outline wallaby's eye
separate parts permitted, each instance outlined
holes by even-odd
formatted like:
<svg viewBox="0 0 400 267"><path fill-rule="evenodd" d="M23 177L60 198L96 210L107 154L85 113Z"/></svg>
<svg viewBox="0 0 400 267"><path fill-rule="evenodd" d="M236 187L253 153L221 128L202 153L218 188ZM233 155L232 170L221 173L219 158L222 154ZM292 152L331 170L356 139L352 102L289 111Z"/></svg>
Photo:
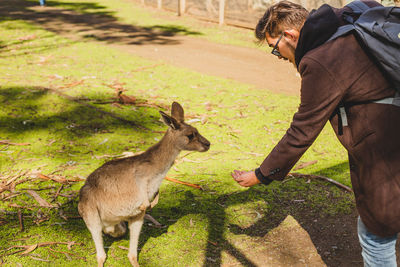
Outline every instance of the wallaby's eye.
<svg viewBox="0 0 400 267"><path fill-rule="evenodd" d="M194 137L194 133L192 133L187 136L190 142Z"/></svg>

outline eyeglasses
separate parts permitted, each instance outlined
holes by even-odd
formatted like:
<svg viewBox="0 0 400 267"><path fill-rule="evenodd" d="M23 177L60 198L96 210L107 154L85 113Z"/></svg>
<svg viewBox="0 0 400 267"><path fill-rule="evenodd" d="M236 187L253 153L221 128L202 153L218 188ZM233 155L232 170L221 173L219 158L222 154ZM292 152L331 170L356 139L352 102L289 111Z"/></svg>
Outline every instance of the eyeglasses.
<svg viewBox="0 0 400 267"><path fill-rule="evenodd" d="M282 56L278 49L278 45L280 41L284 35L284 34L283 32L277 41L271 52L271 54L276 55L274 56L282 57Z"/></svg>

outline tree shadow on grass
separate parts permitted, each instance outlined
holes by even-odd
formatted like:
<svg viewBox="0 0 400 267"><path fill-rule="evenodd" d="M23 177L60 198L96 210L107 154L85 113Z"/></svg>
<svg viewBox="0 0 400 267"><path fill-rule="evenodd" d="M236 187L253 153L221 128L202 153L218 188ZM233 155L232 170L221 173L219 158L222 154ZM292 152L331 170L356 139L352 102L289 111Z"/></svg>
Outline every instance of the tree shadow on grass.
<svg viewBox="0 0 400 267"><path fill-rule="evenodd" d="M33 166L59 164L59 168L63 170L73 169L77 167L81 169L87 164L93 164L93 160L87 162L90 158L100 162L117 155L125 151L136 152L154 143L154 138L160 137L161 133L152 130L162 127L158 110L154 108L141 107L134 110L129 106L116 109L110 109L110 104L104 105L95 105L87 103L87 98L83 103L59 96L46 88L28 86L22 87L0 87L0 103L2 107L0 111L0 140L6 140L11 143L30 143L24 146L7 145L7 143L0 145L0 173L17 171L17 168L26 168L30 161L36 162L28 168L36 168ZM65 163L76 164L75 166L64 166Z"/></svg>
<svg viewBox="0 0 400 267"><path fill-rule="evenodd" d="M357 214L354 207L352 195L339 189L332 185L322 181L313 180L309 182L305 179L296 179L283 183L274 183L267 187L260 185L244 191L239 191L226 194L218 194L189 188L181 193L174 192L174 187L167 187L161 194L160 202L150 213L165 226L165 228L157 229L145 225L140 236L140 250L151 237L158 237L168 232L168 228L181 218L185 216L199 214L208 220L207 242L205 246L205 257L203 261L203 266L221 266L223 262L222 253L226 252L234 258L244 266L257 266L255 260L229 241L224 235L228 232L232 234L244 234L251 237L262 238L273 229L277 227L288 215L292 215L308 233L311 239L325 263L329 266L361 266L360 250L356 233L356 220ZM69 139L71 134L64 126L72 124L79 125L89 124L83 128L83 133L89 136L94 133L89 130L100 126L91 124L98 119L104 123L105 117L101 116L90 108L84 108L77 104L71 109L60 112L50 116L41 117L38 106L34 105L50 92L39 88L31 88L32 90L20 87L0 89L0 97L6 100L1 104L10 105L10 112L0 118L1 130L10 134L45 129L60 129ZM265 206L257 209L261 217L249 226L242 226L231 222L232 212L228 212L227 208L256 202L264 200ZM90 236L82 220L70 220L66 222L65 229L73 233L80 234L85 231L86 236ZM75 198L63 205L59 208L71 216L78 216L76 206L79 199ZM320 174L335 172L340 173L347 171L347 161L332 167L322 170ZM111 118L104 127L129 127L124 123ZM18 221L14 214L3 217L8 221ZM115 240L106 237L105 242L106 246L110 246ZM34 124L26 126L23 122L33 118ZM156 118L148 118L154 124ZM77 121L68 121L75 117ZM58 128L57 122L63 126ZM129 239L127 234L124 239ZM339 208L345 205L345 209ZM148 138L152 137L150 132Z"/></svg>
<svg viewBox="0 0 400 267"><path fill-rule="evenodd" d="M67 36L75 40L82 40L88 38L107 43L122 44L147 45L147 44L170 45L178 44L181 42L175 38L178 35L200 35L200 32L192 31L182 26L172 25L156 25L149 27L142 27L119 22L112 12L106 11L106 7L94 2L85 3L75 2L49 2L48 7L43 8L39 7L37 2L26 1L22 0L4 0L0 6L0 16L6 19L11 20L19 19L35 23L48 30L57 34Z"/></svg>
<svg viewBox="0 0 400 267"><path fill-rule="evenodd" d="M166 227L158 229L145 224L140 237L139 249L143 249L143 247L150 238L155 238L168 233L168 228L181 218L190 215L199 214L208 220L208 238L205 249L205 257L202 266L219 266L223 265L222 252L226 252L243 266L260 266L253 256L235 245L224 237L227 231L236 235L246 235L260 239L281 224L284 219L290 214L308 233L323 261L329 266L361 266L362 262L356 232L356 221L357 215L351 194L323 181L302 179L295 179L283 184L276 182L268 187L262 186L256 186L247 190L224 194L214 195L207 191L197 191L193 189L189 189L177 194L172 188L161 192L160 202L150 213ZM227 208L257 201L265 201L267 209L257 210L261 216L253 225L244 227L230 223L232 214L227 214ZM331 168L342 172L347 163L345 162ZM109 245L113 244L113 239L107 239ZM125 235L124 239L129 240L129 236ZM343 208L339 205L348 206ZM139 260L141 256L139 251Z"/></svg>
<svg viewBox="0 0 400 267"><path fill-rule="evenodd" d="M18 135L22 135L28 132L46 130L53 133L57 132L60 136L80 138L92 136L97 133L112 131L119 128L134 129L132 130L152 133L148 128L155 124L160 125L158 113L149 112L145 109L129 110L129 115L121 115L105 109L100 105L91 105L90 102L101 101L105 99L86 99L82 100L66 95L56 96L55 91L48 88L27 86L19 86L17 87L0 87L0 100L4 110L3 115L0 115L0 126L3 134ZM47 98L53 96L52 100Z"/></svg>

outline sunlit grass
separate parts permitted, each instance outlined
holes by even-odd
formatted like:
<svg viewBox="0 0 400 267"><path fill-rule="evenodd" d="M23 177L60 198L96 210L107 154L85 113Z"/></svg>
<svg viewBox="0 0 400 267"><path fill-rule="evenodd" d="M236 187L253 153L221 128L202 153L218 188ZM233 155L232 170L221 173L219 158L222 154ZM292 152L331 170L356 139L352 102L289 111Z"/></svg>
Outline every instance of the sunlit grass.
<svg viewBox="0 0 400 267"><path fill-rule="evenodd" d="M305 207L333 216L351 211L353 204L351 195L320 181L296 179L283 184L274 181L269 187L259 186L249 189L239 187L229 175L233 169L251 170L258 166L286 131L299 102L296 97L276 94L232 81L204 75L158 62L149 61L94 42L71 41L19 20L0 21L0 139L19 145L0 144L0 176L6 182L17 174L32 181L17 185L14 193L22 193L13 197L13 192L5 191L1 197L11 197L0 204L0 255L7 266L15 266L18 262L24 266L72 266L95 265L94 245L82 220L77 217L77 191L83 183L82 179L103 163L126 152L142 152L160 139L166 128L159 120L157 105L164 107L176 100L182 104L188 118L212 144L209 153L182 153L168 175L172 177L201 185L204 191L165 181L162 186L160 202L150 213L166 227L160 229L145 225L141 235L139 261L142 266L190 266L219 265L222 251L229 250L229 240L240 240L241 233L234 230L238 227L246 228L260 221L279 220L285 214L292 214ZM315 143L302 158L301 162L319 161L297 172L328 176L346 185L350 185L345 151L337 141L328 125ZM97 3L108 7L103 11L114 12L128 23L138 19L143 26L164 24L163 20L151 22L152 16L130 3L105 0ZM118 240L106 237L108 266L121 266L129 264L127 258L128 236ZM150 103L150 107L111 104L116 98L115 84L122 85L125 94ZM65 244L39 247L25 256L18 253L7 255L18 249L5 250L16 245L30 245L45 242L75 242L70 251ZM58 209L39 208L26 189L34 189L47 201L61 205ZM172 21L174 25L183 25L187 30L200 32L212 41L217 28L206 30L194 26L185 22ZM102 8L87 8L66 2L54 2L53 6L73 9L79 12L96 12ZM38 173L48 176L57 175L72 182L64 184L37 178ZM126 18L132 9L138 9L143 17ZM305 200L300 206L286 205L292 198ZM18 211L22 211L24 231L20 231ZM59 189L62 194L51 202ZM129 125L124 120L134 123L140 127ZM326 201L327 191L331 201ZM265 234L268 227L258 234Z"/></svg>

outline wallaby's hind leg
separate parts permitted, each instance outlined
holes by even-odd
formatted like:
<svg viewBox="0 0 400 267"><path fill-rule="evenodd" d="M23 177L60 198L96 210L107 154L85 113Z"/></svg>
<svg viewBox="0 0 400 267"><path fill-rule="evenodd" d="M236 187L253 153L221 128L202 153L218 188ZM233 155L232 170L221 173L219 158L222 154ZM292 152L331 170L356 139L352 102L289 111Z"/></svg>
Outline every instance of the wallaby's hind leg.
<svg viewBox="0 0 400 267"><path fill-rule="evenodd" d="M113 237L114 238L118 238L122 236L126 233L126 226L124 221L119 222L121 223L115 224L117 225L103 227L103 229L104 233L109 235Z"/></svg>
<svg viewBox="0 0 400 267"><path fill-rule="evenodd" d="M128 258L133 267L139 267L139 265L137 261L137 253L138 241L141 229L143 224L145 212L142 212L141 214L129 220L128 223L130 234L130 242L129 249Z"/></svg>
<svg viewBox="0 0 400 267"><path fill-rule="evenodd" d="M102 229L102 225L100 217L97 211L98 210L92 210L94 211L87 210L86 211L84 207L79 207L79 211L85 222L87 227L89 230L92 236L95 245L97 257L98 267L103 267L106 258L106 254L103 245ZM84 212L80 211L84 210Z"/></svg>
<svg viewBox="0 0 400 267"><path fill-rule="evenodd" d="M96 224L96 226L88 227L89 231L90 231L95 244L97 256L98 267L103 267L106 259L106 256L105 251L103 246L102 229L101 225L97 226Z"/></svg>

